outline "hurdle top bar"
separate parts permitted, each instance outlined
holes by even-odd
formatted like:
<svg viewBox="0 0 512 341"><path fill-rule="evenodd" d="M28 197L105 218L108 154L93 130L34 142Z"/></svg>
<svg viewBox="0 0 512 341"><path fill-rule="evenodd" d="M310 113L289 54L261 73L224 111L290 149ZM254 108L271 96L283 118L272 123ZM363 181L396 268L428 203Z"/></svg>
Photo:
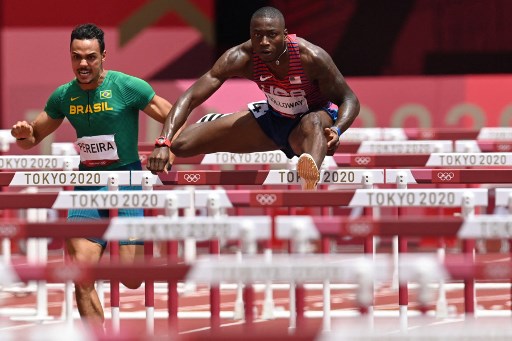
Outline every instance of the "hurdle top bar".
<svg viewBox="0 0 512 341"><path fill-rule="evenodd" d="M449 184L481 184L508 183L512 183L511 170L509 169L385 169L386 183L395 184L400 180L401 183L416 184L440 183Z"/></svg>
<svg viewBox="0 0 512 341"><path fill-rule="evenodd" d="M433 189L367 189L324 191L281 190L204 190L198 189L193 192L193 203L195 207L208 207L213 199L218 208L245 207L279 207L302 206L307 207L330 206L370 207L460 207L469 197L475 206L488 206L487 189L479 188L470 188L446 189L437 188ZM167 208L171 206L175 208L190 208L192 192L185 190L133 191L64 191L49 193L12 193L8 192L0 193L0 209L17 208L52 208L56 209L87 208L112 209L129 208Z"/></svg>
<svg viewBox="0 0 512 341"><path fill-rule="evenodd" d="M149 187L167 185L292 185L300 186L300 180L295 170L242 170L238 171L226 170L192 170L188 171L175 171L164 174L154 175L147 171L116 172L106 171L53 171L31 172L0 172L0 186L46 187L71 186L106 186L110 184L113 176L117 176L118 186L140 186ZM438 183L455 184L474 184L511 183L510 169L458 169L454 168L432 169L425 169L339 169L321 170L319 184L326 185L360 185L364 187L370 187L374 184L395 184L399 183L418 184Z"/></svg>
<svg viewBox="0 0 512 341"><path fill-rule="evenodd" d="M52 283L71 281L77 282L96 279L121 280L133 279L134 274L142 274L145 280L166 281L192 279L196 282L213 283L220 281L225 282L230 281L263 282L268 280L301 281L323 281L327 279L340 280L344 282L355 282L368 279L363 274L373 278L389 280L392 275L393 262L392 255L380 254L374 262L371 255L352 254L324 255L274 255L270 258L265 255L245 255L242 262L238 256L224 255L212 257L202 256L195 262L188 264L96 264L92 265L78 264L19 265L14 263L9 268L20 281L42 280ZM508 280L512 278L512 268L510 260L501 262L474 261L463 255L448 254L442 264L435 254L414 254L406 253L401 256L400 269L403 274L402 280L416 282L420 273L435 282L443 278L466 279ZM432 270L426 274L425 270Z"/></svg>
<svg viewBox="0 0 512 341"><path fill-rule="evenodd" d="M216 239L229 240L268 240L271 236L271 228L272 218L268 216L242 216L238 217L230 216L216 217L208 216L186 217L132 217L128 218L118 217L112 219L110 224L102 237L107 240L122 240L133 238L140 240L184 240L190 238L200 241Z"/></svg>
<svg viewBox="0 0 512 341"><path fill-rule="evenodd" d="M343 217L321 216L279 216L275 217L276 235L277 239L294 239L299 233L301 238L309 240L317 240L323 237L339 238L346 236L358 237L379 236L393 236L438 237L455 237L463 239L510 239L512 235L512 217L508 215L472 215L464 219L460 217L445 217L441 220L437 217L409 217L411 216L381 218L375 219L368 217L354 219Z"/></svg>

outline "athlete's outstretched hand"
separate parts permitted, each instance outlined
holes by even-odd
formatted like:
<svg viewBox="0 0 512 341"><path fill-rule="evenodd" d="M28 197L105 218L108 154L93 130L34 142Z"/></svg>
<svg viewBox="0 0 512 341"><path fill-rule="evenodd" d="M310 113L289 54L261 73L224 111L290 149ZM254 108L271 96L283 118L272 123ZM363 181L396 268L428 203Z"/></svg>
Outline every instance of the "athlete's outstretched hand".
<svg viewBox="0 0 512 341"><path fill-rule="evenodd" d="M25 139L31 137L33 133L33 127L26 121L18 121L14 126L13 124L11 131L11 135L17 139Z"/></svg>
<svg viewBox="0 0 512 341"><path fill-rule="evenodd" d="M327 140L327 154L328 156L332 156L336 151L339 146L340 142L338 141L340 140L338 135L335 131L330 128L325 128L324 132Z"/></svg>
<svg viewBox="0 0 512 341"><path fill-rule="evenodd" d="M164 171L167 173L171 168L174 157L171 158L172 154L167 146L161 147L156 147L148 158L146 167L154 174Z"/></svg>

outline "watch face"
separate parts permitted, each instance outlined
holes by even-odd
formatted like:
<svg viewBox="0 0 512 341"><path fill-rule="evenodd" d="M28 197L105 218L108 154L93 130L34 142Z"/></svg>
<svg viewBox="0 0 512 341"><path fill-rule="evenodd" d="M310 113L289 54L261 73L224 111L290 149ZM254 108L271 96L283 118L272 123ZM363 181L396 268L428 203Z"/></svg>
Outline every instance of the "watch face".
<svg viewBox="0 0 512 341"><path fill-rule="evenodd" d="M170 147L170 142L164 137L158 137L155 141L155 146L161 147L166 146Z"/></svg>

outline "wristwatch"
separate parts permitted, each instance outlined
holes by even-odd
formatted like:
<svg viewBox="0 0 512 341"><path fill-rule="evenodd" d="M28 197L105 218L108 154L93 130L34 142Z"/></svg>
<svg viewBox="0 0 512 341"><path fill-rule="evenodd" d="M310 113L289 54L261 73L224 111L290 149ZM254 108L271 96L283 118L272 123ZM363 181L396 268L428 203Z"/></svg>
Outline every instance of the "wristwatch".
<svg viewBox="0 0 512 341"><path fill-rule="evenodd" d="M159 136L155 141L155 147L162 147L167 146L169 149L171 145L171 141L165 137L163 136Z"/></svg>

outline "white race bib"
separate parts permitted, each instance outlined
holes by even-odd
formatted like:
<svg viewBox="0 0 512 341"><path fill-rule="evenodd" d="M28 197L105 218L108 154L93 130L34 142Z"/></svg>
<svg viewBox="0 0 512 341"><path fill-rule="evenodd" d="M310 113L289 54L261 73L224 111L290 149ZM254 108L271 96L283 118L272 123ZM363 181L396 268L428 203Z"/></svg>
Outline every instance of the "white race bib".
<svg viewBox="0 0 512 341"><path fill-rule="evenodd" d="M284 114L293 116L304 113L309 111L308 103L304 96L289 97L266 93L267 99L269 104L279 112Z"/></svg>
<svg viewBox="0 0 512 341"><path fill-rule="evenodd" d="M89 167L98 166L105 166L117 162L119 159L117 151L117 147L115 142L114 135L99 135L97 136L87 136L77 139L76 143L79 149L81 163Z"/></svg>

